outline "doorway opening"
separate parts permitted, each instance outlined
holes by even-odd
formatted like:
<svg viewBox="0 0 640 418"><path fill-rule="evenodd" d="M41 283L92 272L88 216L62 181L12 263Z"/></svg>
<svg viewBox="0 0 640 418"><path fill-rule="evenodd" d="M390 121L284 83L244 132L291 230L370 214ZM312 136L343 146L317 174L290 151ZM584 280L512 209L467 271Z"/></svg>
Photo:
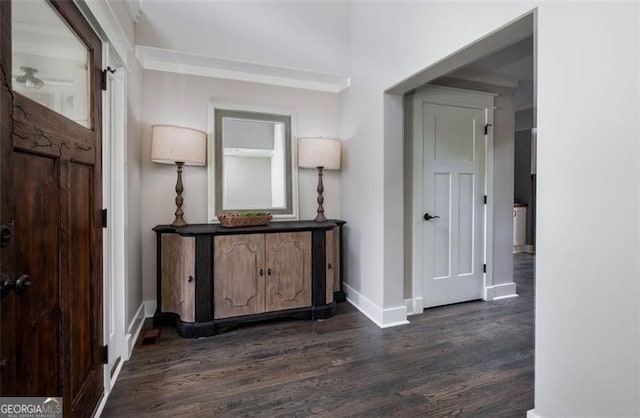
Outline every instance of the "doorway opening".
<svg viewBox="0 0 640 418"><path fill-rule="evenodd" d="M420 225L433 219L423 219L424 214L438 215L415 203L417 199L423 200L427 187L417 193L413 186L416 175L415 158L410 142L415 143L408 111L404 106L414 96L433 86L461 91L494 95L493 120L485 119L487 130L484 136L477 134L473 138L487 141L485 192L487 197L484 212L485 251L483 255L486 268L484 275L484 294L479 298L498 305L497 309L504 309L505 321L511 321L520 330L527 330L525 334L528 370L533 370L534 343L535 269L536 147L536 38L534 10L389 89L385 98L385 126L401 126L405 132L403 149L404 201L403 233L404 237L404 297L408 315L416 314L415 321L428 320L443 314L464 317L467 308L492 305L465 304L425 310L426 307L435 306L428 302L424 263L433 262L425 248L424 228ZM526 383L528 400L525 404L533 407L533 378ZM522 212L521 207L528 207L523 226L514 221L514 214ZM385 150L391 147L392 135L385 129ZM460 108L473 108L467 103L453 104ZM443 298L443 305L457 302ZM424 119L429 115L423 112L420 116Z"/></svg>
<svg viewBox="0 0 640 418"><path fill-rule="evenodd" d="M494 113L495 123L488 122L489 135L493 134L493 146L487 146L486 179L487 204L485 210L485 250L483 254L485 269L482 300L493 300L517 296L517 286L514 280L514 261L513 248L516 154L516 121L519 132L529 123L529 134L535 125L536 112L535 107L535 9L472 44L462 49L387 90L387 97L385 101L385 124L403 126L405 132L411 132L403 105L407 96L411 96L426 86L445 86L449 88L486 93L495 95ZM414 200L423 198L416 195L413 188L415 175L413 156L407 143L409 139L406 135L403 159L404 175L404 294L408 315L421 313L425 306L425 290L423 273L418 266L425 263L425 255L419 247L425 243L418 228L426 211L415 209ZM529 212L529 240L535 239L535 194L524 203L531 205ZM518 142L518 152L529 143L529 172L535 161L535 140ZM535 192L535 178L529 173L529 192ZM528 170L519 163L524 156L518 155L518 173ZM398 118L404 118L404 123L398 123ZM385 135L385 140L393 140L390 136Z"/></svg>
<svg viewBox="0 0 640 418"><path fill-rule="evenodd" d="M522 291L533 292L533 272L535 248L535 175L536 115L534 87L534 34L432 82L438 85L476 90L496 94L496 105L493 132L494 136L493 167L488 167L494 184L489 185L489 203L494 205L488 212L493 217L486 225L493 225L492 248L487 253L487 279L485 300L494 300L516 296ZM513 247L509 252L511 239Z"/></svg>

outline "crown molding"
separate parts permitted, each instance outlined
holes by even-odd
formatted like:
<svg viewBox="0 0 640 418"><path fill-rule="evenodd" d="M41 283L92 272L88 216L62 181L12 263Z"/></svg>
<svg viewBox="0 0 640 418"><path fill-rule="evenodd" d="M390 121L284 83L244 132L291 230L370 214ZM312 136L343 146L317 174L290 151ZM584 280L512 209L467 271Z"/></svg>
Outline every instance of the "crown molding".
<svg viewBox="0 0 640 418"><path fill-rule="evenodd" d="M464 69L441 78L444 80L457 80L473 82L515 89L517 88L519 83L517 79L486 72L479 72L473 69Z"/></svg>
<svg viewBox="0 0 640 418"><path fill-rule="evenodd" d="M136 56L144 69L184 74L235 80L335 93L339 93L350 86L350 79L344 76L298 69L251 63L160 48L136 45Z"/></svg>

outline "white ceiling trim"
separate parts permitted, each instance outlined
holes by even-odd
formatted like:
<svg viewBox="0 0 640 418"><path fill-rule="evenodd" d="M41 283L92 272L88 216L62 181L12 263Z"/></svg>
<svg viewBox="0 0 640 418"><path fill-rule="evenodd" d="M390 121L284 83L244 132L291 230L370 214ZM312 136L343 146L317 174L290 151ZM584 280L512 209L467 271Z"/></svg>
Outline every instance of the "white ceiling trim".
<svg viewBox="0 0 640 418"><path fill-rule="evenodd" d="M311 71L244 62L240 61L194 54L166 49L136 45L136 56L146 70L152 70L244 81L334 93L339 93L350 86L350 79L344 76Z"/></svg>
<svg viewBox="0 0 640 418"><path fill-rule="evenodd" d="M476 71L463 69L448 75L442 78L446 78L469 81L505 87L516 89L518 86L518 80L513 78L489 73L479 73Z"/></svg>

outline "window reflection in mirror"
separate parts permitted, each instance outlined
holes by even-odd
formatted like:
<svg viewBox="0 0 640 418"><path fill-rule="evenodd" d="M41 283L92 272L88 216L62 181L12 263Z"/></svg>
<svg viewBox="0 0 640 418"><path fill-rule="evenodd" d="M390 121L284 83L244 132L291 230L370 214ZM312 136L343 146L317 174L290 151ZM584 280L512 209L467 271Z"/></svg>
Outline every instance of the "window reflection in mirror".
<svg viewBox="0 0 640 418"><path fill-rule="evenodd" d="M292 169L292 153L291 116L266 113L242 111L216 108L214 112L215 167L214 174L215 203L214 216L221 212L232 211L268 211L276 217L295 218L294 197Z"/></svg>

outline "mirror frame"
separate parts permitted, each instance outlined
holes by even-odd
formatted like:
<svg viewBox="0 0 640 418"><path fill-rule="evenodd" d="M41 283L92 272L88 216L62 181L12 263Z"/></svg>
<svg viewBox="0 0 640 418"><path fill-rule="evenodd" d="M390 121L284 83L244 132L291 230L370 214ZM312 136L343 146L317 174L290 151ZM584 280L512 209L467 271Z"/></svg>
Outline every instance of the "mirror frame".
<svg viewBox="0 0 640 418"><path fill-rule="evenodd" d="M289 152L285 156L287 177L286 182L286 208L282 209L264 208L245 210L264 210L272 214L274 219L281 219L298 220L298 181L297 158L297 143L295 135L295 118L293 113L282 111L211 103L208 110L208 150L207 173L208 216L209 222L218 223L217 214L223 211L222 190L221 180L223 171L222 117L233 117L238 119L261 120L266 121L285 122L285 149ZM244 212L243 208L237 211Z"/></svg>

